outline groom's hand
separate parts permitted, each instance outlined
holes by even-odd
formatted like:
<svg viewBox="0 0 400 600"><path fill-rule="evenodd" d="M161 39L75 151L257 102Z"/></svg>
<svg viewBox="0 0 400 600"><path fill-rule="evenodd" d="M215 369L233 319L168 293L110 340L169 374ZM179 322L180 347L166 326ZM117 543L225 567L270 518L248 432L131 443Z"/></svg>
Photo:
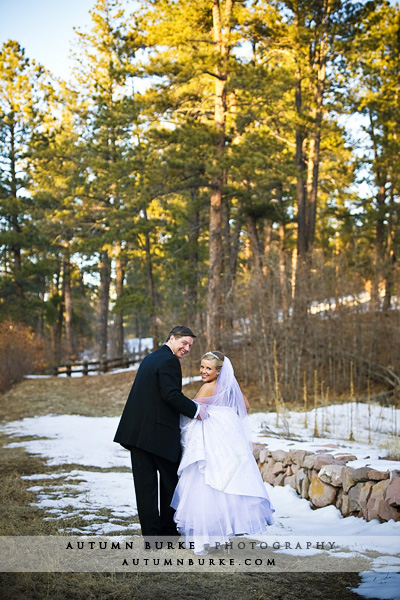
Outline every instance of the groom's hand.
<svg viewBox="0 0 400 600"><path fill-rule="evenodd" d="M204 405L200 403L198 404L199 408L199 411L196 418L199 420L204 420L208 418L209 417L208 410L207 406Z"/></svg>

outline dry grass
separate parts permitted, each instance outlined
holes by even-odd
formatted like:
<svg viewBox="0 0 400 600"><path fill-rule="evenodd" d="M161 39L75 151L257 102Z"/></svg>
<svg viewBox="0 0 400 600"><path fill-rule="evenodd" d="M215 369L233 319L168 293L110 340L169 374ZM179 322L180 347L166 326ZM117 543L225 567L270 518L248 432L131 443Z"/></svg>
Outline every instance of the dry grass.
<svg viewBox="0 0 400 600"><path fill-rule="evenodd" d="M128 371L122 373L74 378L60 378L26 379L1 396L0 397L0 420L6 421L47 414L79 414L87 416L115 416L121 413L134 378L134 373Z"/></svg>
<svg viewBox="0 0 400 600"><path fill-rule="evenodd" d="M35 379L27 379L16 385L12 389L0 396L0 421L10 421L30 417L48 414L78 414L86 416L120 416L133 382L135 373L130 371L120 373L76 378L65 378L55 377ZM251 387L244 390L252 405L252 411L274 409L259 401L255 387ZM201 384L200 382L194 382L184 387L184 393L191 398L195 396Z"/></svg>
<svg viewBox="0 0 400 600"><path fill-rule="evenodd" d="M228 574L172 574L54 573L4 573L0 575L1 598L5 600L108 600L182 600L201 599L208 597L218 600L298 600L312 598L318 600L354 600L360 598L347 588L357 586L360 577L355 573L286 573L262 574L248 573ZM132 372L68 380L58 378L30 380L24 381L0 397L0 414L2 421L7 421L47 414L77 414L93 416L120 415L133 378ZM22 475L54 472L54 467L47 466L40 458L29 455L21 448L3 448L0 458L0 469L2 480L0 488L0 535L56 535L60 527L72 525L66 520L47 521L45 511L34 506L35 494L26 490L33 484L28 480L21 479ZM198 388L198 382L184 390L190 397ZM0 442L4 447L9 441L6 435L1 435ZM60 470L71 469L71 465L63 465Z"/></svg>
<svg viewBox="0 0 400 600"><path fill-rule="evenodd" d="M26 573L17 575L3 574L0 579L5 599L22 600L169 600L186 600L210 598L214 600L290 600L299 600L312 598L316 600L357 600L361 597L351 592L346 588L356 586L360 578L355 574L314 574L310 573L296 574L285 573L269 575L249 574L244 575L204 574L147 574L47 573L35 574Z"/></svg>

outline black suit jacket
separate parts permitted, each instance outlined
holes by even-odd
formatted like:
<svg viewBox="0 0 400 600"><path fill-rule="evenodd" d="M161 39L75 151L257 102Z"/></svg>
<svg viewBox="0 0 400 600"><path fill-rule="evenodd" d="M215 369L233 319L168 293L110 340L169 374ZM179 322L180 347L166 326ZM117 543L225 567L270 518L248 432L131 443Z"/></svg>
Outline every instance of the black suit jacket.
<svg viewBox="0 0 400 600"><path fill-rule="evenodd" d="M182 375L180 361L168 346L164 345L144 358L137 373L125 406L114 440L126 448L137 447L176 462L180 455L180 431L179 424L180 414L193 418L197 409L197 404L182 394Z"/></svg>

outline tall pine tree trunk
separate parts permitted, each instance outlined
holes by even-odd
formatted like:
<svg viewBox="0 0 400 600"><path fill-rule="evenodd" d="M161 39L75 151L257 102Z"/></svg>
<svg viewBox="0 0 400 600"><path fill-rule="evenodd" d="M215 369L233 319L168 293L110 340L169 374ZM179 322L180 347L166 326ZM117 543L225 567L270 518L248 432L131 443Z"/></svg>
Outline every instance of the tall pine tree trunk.
<svg viewBox="0 0 400 600"><path fill-rule="evenodd" d="M149 310L151 333L153 341L153 348L157 349L159 340L158 339L158 328L156 310L156 302L154 281L153 272L153 268L150 237L148 228L146 225L145 232L145 251L146 257L147 279L147 283L149 302ZM144 218L147 225L148 218L146 209L143 209Z"/></svg>
<svg viewBox="0 0 400 600"><path fill-rule="evenodd" d="M100 277L99 300L99 316L98 339L98 351L100 360L107 360L108 330L109 297L110 285L110 259L107 250L102 250L100 257Z"/></svg>
<svg viewBox="0 0 400 600"><path fill-rule="evenodd" d="M117 307L115 311L114 324L114 354L116 358L122 357L124 350L124 339L123 316L123 309L119 306L123 293L125 272L124 271L124 261L122 257L122 251L121 244L118 240L115 244L115 273L116 277L115 281L116 297Z"/></svg>
<svg viewBox="0 0 400 600"><path fill-rule="evenodd" d="M16 215L12 215L11 221L14 235L13 234L12 250L14 261L14 278L16 286L16 296L19 316L20 320L24 320L23 306L24 302L24 291L21 273L22 266L21 255L21 242L20 244L21 229L20 224ZM17 182L16 145L16 136L14 123L10 128L10 144L11 144L9 157L10 163L11 178L10 185L11 196L17 203L17 198L18 186Z"/></svg>
<svg viewBox="0 0 400 600"><path fill-rule="evenodd" d="M207 347L217 349L221 348L221 334L223 310L222 290L223 262L222 233L223 222L222 213L222 201L225 176L224 167L225 145L226 93L227 73L233 0L227 0L223 3L218 0L212 0L213 29L216 57L215 81L214 120L216 135L216 142L214 164L214 173L211 183L209 245L209 275L207 313ZM222 15L222 7L224 3L224 10Z"/></svg>
<svg viewBox="0 0 400 600"><path fill-rule="evenodd" d="M190 191L191 198L190 211L188 219L189 235L188 233L189 243L188 257L189 267L187 293L187 313L188 323L197 329L199 324L196 322L197 314L199 275L199 241L200 219L199 194L199 189L195 188Z"/></svg>
<svg viewBox="0 0 400 600"><path fill-rule="evenodd" d="M295 155L296 171L297 218L297 228L298 230L297 241L298 258L305 259L308 247L307 242L307 219L306 196L306 190L305 179L306 167L304 157L304 126L302 122L302 78L300 68L299 68L296 75L295 100L295 105L297 116L297 120L295 136L296 140L296 151Z"/></svg>
<svg viewBox="0 0 400 600"><path fill-rule="evenodd" d="M323 107L323 102L326 80L326 64L328 52L328 42L329 22L332 8L330 0L324 3L324 10L321 21L321 36L316 46L316 52L314 68L314 81L312 81L312 92L315 107L312 114L312 130L310 139L308 161L307 194L306 226L307 230L307 251L311 251L314 243L316 219L320 155L321 131L324 108Z"/></svg>
<svg viewBox="0 0 400 600"><path fill-rule="evenodd" d="M63 284L64 296L65 316L66 356L68 359L72 359L74 354L72 321L73 315L71 285L71 272L70 257L69 244L67 241L64 245L63 270Z"/></svg>
<svg viewBox="0 0 400 600"><path fill-rule="evenodd" d="M56 314L51 329L51 344L53 360L53 364L59 364L62 356L61 346L61 342L63 319L64 314L62 296L62 290L60 289L61 269L61 265L59 261L56 273L54 290L52 288L52 298L56 300Z"/></svg>
<svg viewBox="0 0 400 600"><path fill-rule="evenodd" d="M375 229L374 254L374 278L372 284L372 306L374 310L379 310L380 306L380 286L383 274L385 261L384 253L385 253L384 247L385 229L385 211L386 189L386 173L381 173L379 170L376 176L379 187L377 195L377 204L378 208Z"/></svg>
<svg viewBox="0 0 400 600"><path fill-rule="evenodd" d="M276 197L279 208L279 216L280 216L278 233L279 237L279 278L280 284L281 304L283 317L286 319L288 316L288 291L287 284L286 261L286 241L285 218L283 203L283 188L282 183L278 183L276 191Z"/></svg>
<svg viewBox="0 0 400 600"><path fill-rule="evenodd" d="M306 183L305 179L306 175L306 167L304 157L304 142L305 136L304 131L302 101L302 78L300 69L299 67L296 77L295 100L295 106L297 115L296 136L296 153L295 157L296 167L297 220L297 255L295 281L294 314L296 320L303 319L307 313L307 282L308 278L307 257L308 248L307 231L307 210Z"/></svg>
<svg viewBox="0 0 400 600"><path fill-rule="evenodd" d="M392 184L390 192L390 210L388 222L387 249L387 261L386 259L387 266L385 270L385 295L383 305L383 310L389 310L391 307L391 302L394 285L394 269L396 262L396 255L394 249L395 234L394 219L395 204L394 203L394 189Z"/></svg>

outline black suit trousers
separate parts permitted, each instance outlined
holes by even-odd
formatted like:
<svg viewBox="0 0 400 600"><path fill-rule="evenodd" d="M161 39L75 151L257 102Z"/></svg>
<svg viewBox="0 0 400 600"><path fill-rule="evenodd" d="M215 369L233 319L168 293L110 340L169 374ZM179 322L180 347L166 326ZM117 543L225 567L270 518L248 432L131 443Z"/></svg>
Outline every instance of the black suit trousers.
<svg viewBox="0 0 400 600"><path fill-rule="evenodd" d="M178 534L173 520L174 510L170 505L174 491L178 481L177 471L180 461L174 462L134 446L131 450L131 458L138 513L143 536L174 536ZM160 508L158 504L158 472L159 474Z"/></svg>

